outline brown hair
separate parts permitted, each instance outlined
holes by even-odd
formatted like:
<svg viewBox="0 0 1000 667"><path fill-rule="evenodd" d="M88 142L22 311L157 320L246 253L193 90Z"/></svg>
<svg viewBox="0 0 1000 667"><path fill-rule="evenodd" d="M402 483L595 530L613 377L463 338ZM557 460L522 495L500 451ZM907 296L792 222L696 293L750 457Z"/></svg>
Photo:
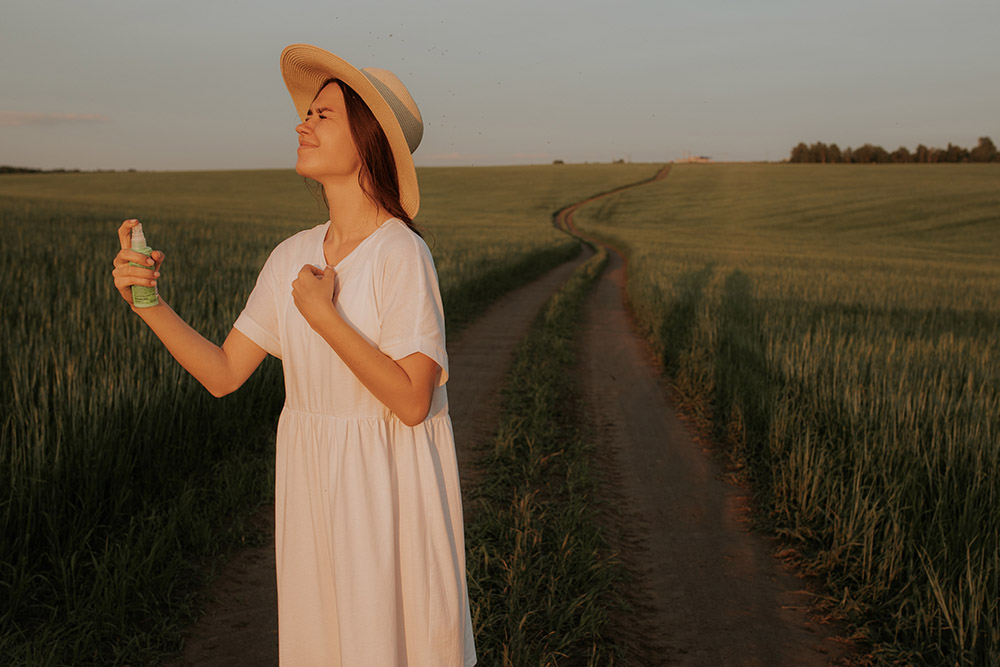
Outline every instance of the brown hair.
<svg viewBox="0 0 1000 667"><path fill-rule="evenodd" d="M371 200L396 218L401 219L413 232L422 235L401 205L399 183L395 162L389 143L381 126L364 100L348 85L338 79L332 78L324 81L317 92L317 96L328 84L337 83L343 93L350 131L362 164L359 173L359 183L363 191ZM324 193L323 197L325 205L329 206Z"/></svg>

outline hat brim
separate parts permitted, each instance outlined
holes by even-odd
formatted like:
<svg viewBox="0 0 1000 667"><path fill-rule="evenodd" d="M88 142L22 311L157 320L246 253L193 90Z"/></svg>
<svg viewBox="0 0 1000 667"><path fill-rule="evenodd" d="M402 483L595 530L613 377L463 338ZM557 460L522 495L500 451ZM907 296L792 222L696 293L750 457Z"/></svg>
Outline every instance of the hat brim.
<svg viewBox="0 0 1000 667"><path fill-rule="evenodd" d="M412 220L419 210L419 191L414 163L405 135L393 110L364 73L339 57L315 46L304 44L295 44L287 47L282 52L280 62L282 75L300 119L304 120L309 107L325 81L332 78L341 80L353 89L369 107L385 133L393 155L399 182L400 204Z"/></svg>

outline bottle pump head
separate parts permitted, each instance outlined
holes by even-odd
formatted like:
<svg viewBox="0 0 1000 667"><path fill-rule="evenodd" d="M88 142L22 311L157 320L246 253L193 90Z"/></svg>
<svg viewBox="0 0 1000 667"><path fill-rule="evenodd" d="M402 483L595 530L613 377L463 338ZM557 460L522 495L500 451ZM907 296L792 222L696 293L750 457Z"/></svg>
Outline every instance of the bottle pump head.
<svg viewBox="0 0 1000 667"><path fill-rule="evenodd" d="M146 247L146 242L141 223L137 223L131 231L131 246L133 250L140 249Z"/></svg>

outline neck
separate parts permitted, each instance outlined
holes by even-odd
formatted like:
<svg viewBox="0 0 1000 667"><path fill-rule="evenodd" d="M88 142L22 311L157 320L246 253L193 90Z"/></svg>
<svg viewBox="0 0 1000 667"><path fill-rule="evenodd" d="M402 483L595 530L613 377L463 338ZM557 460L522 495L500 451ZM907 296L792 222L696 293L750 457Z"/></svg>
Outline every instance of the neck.
<svg viewBox="0 0 1000 667"><path fill-rule="evenodd" d="M378 228L391 215L370 199L363 191L355 173L353 176L323 181L324 192L329 203L330 224L324 240L324 254L328 264L335 265L364 239Z"/></svg>
<svg viewBox="0 0 1000 667"><path fill-rule="evenodd" d="M327 182L323 182L324 191L329 204L330 234L334 239L350 239L357 236L365 236L391 216L365 194L361 187L356 174L350 177Z"/></svg>

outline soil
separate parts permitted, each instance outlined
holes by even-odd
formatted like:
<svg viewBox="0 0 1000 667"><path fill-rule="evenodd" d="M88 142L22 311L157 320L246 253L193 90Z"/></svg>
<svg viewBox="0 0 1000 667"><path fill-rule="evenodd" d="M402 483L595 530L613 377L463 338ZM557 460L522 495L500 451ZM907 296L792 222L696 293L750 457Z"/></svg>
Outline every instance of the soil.
<svg viewBox="0 0 1000 667"><path fill-rule="evenodd" d="M729 667L803 667L835 664L851 651L846 642L836 639L838 628L824 624L812 611L815 599L804 579L784 567L776 552L780 546L747 529L748 494L743 489L723 481L724 470L680 420L669 400L669 391L647 346L634 331L624 300L625 260L611 251L609 264L589 300L582 332L579 378L601 447L598 464L603 472L604 519L612 544L632 576L625 592L633 611L612 621L612 632L630 648L627 664ZM500 391L517 343L522 339L542 304L590 253L586 253L511 293L449 343L450 374L448 392L463 487L475 482L477 452L490 441L499 418ZM175 667L273 666L277 664L277 623L273 535L273 507L266 507L256 516L270 543L239 552L211 586L201 619L187 632L183 656L168 665ZM573 212L582 202L561 211L556 220L571 229ZM466 505L466 520L476 510ZM667 168L654 178L666 177Z"/></svg>

